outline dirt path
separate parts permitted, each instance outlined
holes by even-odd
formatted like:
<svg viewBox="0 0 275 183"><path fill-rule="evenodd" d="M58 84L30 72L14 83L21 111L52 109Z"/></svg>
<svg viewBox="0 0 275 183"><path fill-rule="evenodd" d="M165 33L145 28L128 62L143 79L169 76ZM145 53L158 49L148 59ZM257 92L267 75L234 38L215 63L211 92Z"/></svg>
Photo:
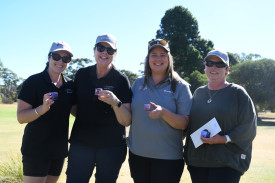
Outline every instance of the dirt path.
<svg viewBox="0 0 275 183"><path fill-rule="evenodd" d="M0 108L3 107L9 107L14 108L12 107L17 107L17 103L12 103L14 104L0 104Z"/></svg>

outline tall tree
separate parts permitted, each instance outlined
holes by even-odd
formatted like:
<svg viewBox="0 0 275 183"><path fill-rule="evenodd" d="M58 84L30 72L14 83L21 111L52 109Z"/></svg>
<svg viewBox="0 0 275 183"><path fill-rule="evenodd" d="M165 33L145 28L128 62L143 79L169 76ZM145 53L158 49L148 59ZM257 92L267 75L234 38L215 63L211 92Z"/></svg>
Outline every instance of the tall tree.
<svg viewBox="0 0 275 183"><path fill-rule="evenodd" d="M0 103L2 103L2 82L1 79L2 81L2 76L3 64L0 58Z"/></svg>
<svg viewBox="0 0 275 183"><path fill-rule="evenodd" d="M64 71L64 75L65 75L70 78L74 80L76 72L81 68L85 67L89 64L92 63L92 60L85 58L76 58L78 59L73 59L68 65L67 69Z"/></svg>
<svg viewBox="0 0 275 183"><path fill-rule="evenodd" d="M249 61L255 60L261 58L261 55L252 53L248 54L248 55L244 53L243 53L239 54L239 56L240 62Z"/></svg>
<svg viewBox="0 0 275 183"><path fill-rule="evenodd" d="M17 90L18 82L22 81L22 78L20 78L13 72L9 69L4 67L1 67L1 73L0 71L1 78L3 82L3 84L5 85L1 86L1 94L2 102L5 103L13 103L17 98Z"/></svg>
<svg viewBox="0 0 275 183"><path fill-rule="evenodd" d="M228 52L229 61L230 63L230 67L239 63L240 61L240 56L236 53L232 53Z"/></svg>
<svg viewBox="0 0 275 183"><path fill-rule="evenodd" d="M140 77L138 75L130 71L126 70L122 69L124 70L120 70L123 74L127 76L130 82L131 86L132 86L133 83L137 77Z"/></svg>
<svg viewBox="0 0 275 183"><path fill-rule="evenodd" d="M228 80L235 83L239 84L245 88L251 97L258 108L260 110L268 109L269 110L275 111L275 94L274 96L275 90L275 61L270 59L259 59L261 60L243 62L232 67L229 76Z"/></svg>
<svg viewBox="0 0 275 183"><path fill-rule="evenodd" d="M156 37L164 39L169 41L171 52L174 57L175 64L175 70L182 76L189 76L193 71L197 70L203 73L203 65L202 60L210 50L212 50L214 45L212 41L206 40L201 38L199 34L198 24L197 20L193 17L191 13L188 9L181 6L177 6L173 8L168 10L167 10L164 16L161 21L160 28L157 32Z"/></svg>
<svg viewBox="0 0 275 183"><path fill-rule="evenodd" d="M197 71L193 71L190 75L189 77L185 77L184 79L190 83L191 83L190 89L193 94L195 90L199 87L207 84L207 78L205 74L203 74L196 70Z"/></svg>

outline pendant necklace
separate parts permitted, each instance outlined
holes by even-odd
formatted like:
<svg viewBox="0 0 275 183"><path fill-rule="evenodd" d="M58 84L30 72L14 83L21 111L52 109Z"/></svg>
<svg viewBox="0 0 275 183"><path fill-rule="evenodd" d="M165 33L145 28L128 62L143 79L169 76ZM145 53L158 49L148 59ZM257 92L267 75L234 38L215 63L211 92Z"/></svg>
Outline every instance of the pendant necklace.
<svg viewBox="0 0 275 183"><path fill-rule="evenodd" d="M60 80L61 76L60 74L56 82L51 81L53 82L52 83L56 86L57 86Z"/></svg>
<svg viewBox="0 0 275 183"><path fill-rule="evenodd" d="M210 90L208 88L209 97L210 97L207 101L208 104L212 102L212 99L220 90L217 91L211 96Z"/></svg>

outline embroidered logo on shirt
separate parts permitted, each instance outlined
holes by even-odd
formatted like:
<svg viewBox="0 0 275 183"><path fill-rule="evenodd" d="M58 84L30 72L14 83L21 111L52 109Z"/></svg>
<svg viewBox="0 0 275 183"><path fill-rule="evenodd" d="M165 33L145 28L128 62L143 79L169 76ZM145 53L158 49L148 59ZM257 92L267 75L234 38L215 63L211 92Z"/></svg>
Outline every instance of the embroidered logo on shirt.
<svg viewBox="0 0 275 183"><path fill-rule="evenodd" d="M108 90L113 91L114 90L114 86L104 86L103 88L104 90Z"/></svg>
<svg viewBox="0 0 275 183"><path fill-rule="evenodd" d="M140 85L139 90L143 90L144 91L148 89L146 85L143 89L143 86L141 86Z"/></svg>
<svg viewBox="0 0 275 183"><path fill-rule="evenodd" d="M246 155L245 154L241 154L241 159L245 160L246 159Z"/></svg>
<svg viewBox="0 0 275 183"><path fill-rule="evenodd" d="M164 92L171 93L173 94L173 92L169 90L164 90Z"/></svg>
<svg viewBox="0 0 275 183"><path fill-rule="evenodd" d="M67 89L65 90L67 94L72 93L72 90L71 89Z"/></svg>

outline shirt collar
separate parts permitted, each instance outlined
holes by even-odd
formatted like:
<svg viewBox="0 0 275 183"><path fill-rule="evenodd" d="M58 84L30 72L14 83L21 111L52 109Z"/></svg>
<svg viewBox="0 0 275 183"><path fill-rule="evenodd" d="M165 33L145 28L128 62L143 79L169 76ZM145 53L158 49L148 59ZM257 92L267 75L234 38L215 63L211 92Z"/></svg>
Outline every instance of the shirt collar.
<svg viewBox="0 0 275 183"><path fill-rule="evenodd" d="M160 86L164 84L170 84L172 82L172 78L170 77L167 78L161 82L156 85L155 85L153 81L152 76L150 76L149 79L149 84L154 87L156 87Z"/></svg>

